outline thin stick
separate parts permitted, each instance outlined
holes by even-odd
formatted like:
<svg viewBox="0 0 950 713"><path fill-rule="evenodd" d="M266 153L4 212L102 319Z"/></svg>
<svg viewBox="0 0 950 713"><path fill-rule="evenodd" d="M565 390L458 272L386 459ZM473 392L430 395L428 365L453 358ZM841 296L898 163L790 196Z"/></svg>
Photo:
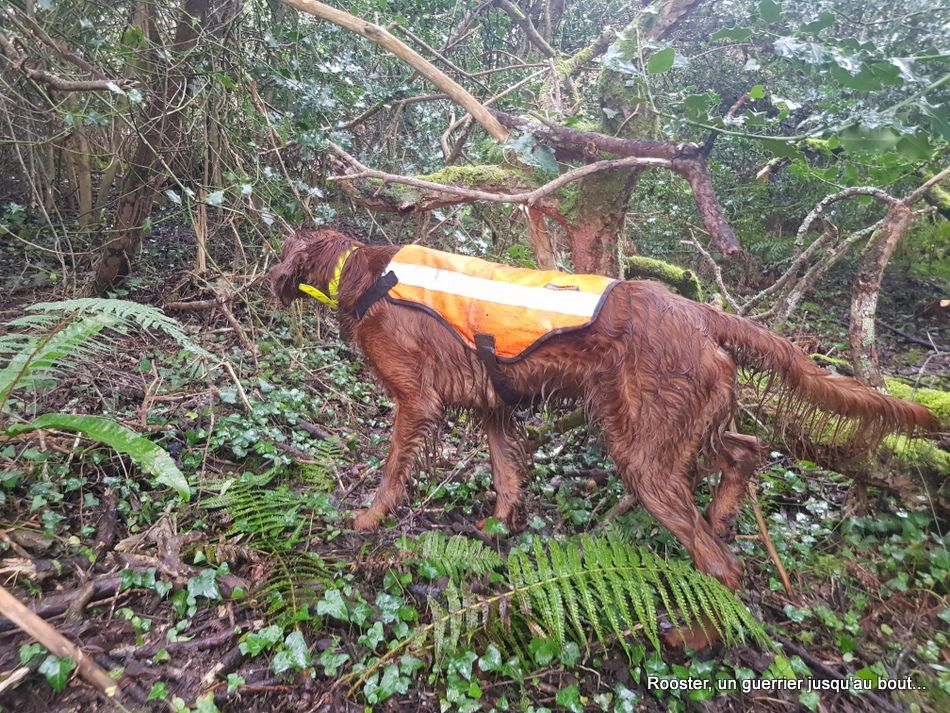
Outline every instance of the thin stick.
<svg viewBox="0 0 950 713"><path fill-rule="evenodd" d="M777 569L784 588L787 594L793 594L792 585L769 534L764 517L758 502L755 486L750 482L747 487L753 510L759 529L760 537Z"/></svg>
<svg viewBox="0 0 950 713"><path fill-rule="evenodd" d="M25 606L6 589L0 585L0 612L15 625L37 641L57 657L69 657L75 662L80 676L109 699L117 701L118 685L93 659L72 643L50 625Z"/></svg>
<svg viewBox="0 0 950 713"><path fill-rule="evenodd" d="M246 393L230 362L224 360L223 365L234 383L240 399L248 413L253 413L253 408L249 401Z"/></svg>

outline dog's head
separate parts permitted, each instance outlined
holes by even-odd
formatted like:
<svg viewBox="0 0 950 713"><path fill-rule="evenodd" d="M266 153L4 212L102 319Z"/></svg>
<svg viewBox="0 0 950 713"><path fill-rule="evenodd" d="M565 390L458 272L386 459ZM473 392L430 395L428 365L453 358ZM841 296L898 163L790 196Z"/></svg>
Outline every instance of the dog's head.
<svg viewBox="0 0 950 713"><path fill-rule="evenodd" d="M347 250L360 244L356 241L351 239L340 232L328 229L320 229L298 232L284 240L279 261L269 273L273 293L287 306L298 298L306 296L299 289L300 284L311 285L324 292L327 290L340 257Z"/></svg>

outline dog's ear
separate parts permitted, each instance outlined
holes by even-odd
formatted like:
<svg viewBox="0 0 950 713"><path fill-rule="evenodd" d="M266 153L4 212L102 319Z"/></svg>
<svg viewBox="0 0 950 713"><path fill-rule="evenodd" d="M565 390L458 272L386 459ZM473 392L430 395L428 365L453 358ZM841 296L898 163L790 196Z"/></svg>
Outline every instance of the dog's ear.
<svg viewBox="0 0 950 713"><path fill-rule="evenodd" d="M303 296L297 286L302 282L307 282L306 276L309 271L307 263L309 255L307 235L295 234L285 239L283 243L279 262L270 270L269 277L273 293L286 306L291 304L294 300Z"/></svg>

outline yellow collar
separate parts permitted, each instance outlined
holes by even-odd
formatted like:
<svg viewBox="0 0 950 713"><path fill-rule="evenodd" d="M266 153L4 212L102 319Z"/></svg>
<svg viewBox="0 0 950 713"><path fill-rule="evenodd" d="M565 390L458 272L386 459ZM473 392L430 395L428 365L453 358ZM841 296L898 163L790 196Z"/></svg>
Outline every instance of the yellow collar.
<svg viewBox="0 0 950 713"><path fill-rule="evenodd" d="M339 306L338 298L339 292L339 285L343 269L348 258L357 248L351 247L341 255L334 270L333 276L328 285L327 294L308 284L302 283L298 284L298 289L309 296L335 309Z"/></svg>

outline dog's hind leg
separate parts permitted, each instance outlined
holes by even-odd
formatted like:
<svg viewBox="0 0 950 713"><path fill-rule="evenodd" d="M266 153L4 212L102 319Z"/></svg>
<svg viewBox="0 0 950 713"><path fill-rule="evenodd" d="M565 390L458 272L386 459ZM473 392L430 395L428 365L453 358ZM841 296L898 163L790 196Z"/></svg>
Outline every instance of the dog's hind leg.
<svg viewBox="0 0 950 713"><path fill-rule="evenodd" d="M661 350L655 361L642 358L623 365L614 373L605 375L592 394L599 418L608 440L611 454L627 487L639 497L641 503L690 553L698 569L716 578L731 590L738 588L742 578L742 564L715 533L696 505L689 475L704 439L729 411L732 399L731 363L722 355L702 350L700 345L681 344L669 346L683 351L674 360ZM688 369L669 370L666 364L691 364Z"/></svg>
<svg viewBox="0 0 950 713"><path fill-rule="evenodd" d="M420 397L413 400L405 399L397 400L391 443L381 482L370 507L357 513L353 525L354 529L363 531L375 529L379 523L405 496L408 477L416 463L426 437L442 418L442 410L435 400L426 400Z"/></svg>
<svg viewBox="0 0 950 713"><path fill-rule="evenodd" d="M722 437L722 450L719 462L721 475L711 503L706 512L706 517L718 537L727 542L732 541L735 536L734 526L741 505L745 497L747 483L755 470L763 461L766 449L756 437L726 431Z"/></svg>
<svg viewBox="0 0 950 713"><path fill-rule="evenodd" d="M493 480L496 493L495 517L511 529L521 503L521 473L524 463L524 451L516 437L513 425L508 414L489 414L483 421L488 440Z"/></svg>

